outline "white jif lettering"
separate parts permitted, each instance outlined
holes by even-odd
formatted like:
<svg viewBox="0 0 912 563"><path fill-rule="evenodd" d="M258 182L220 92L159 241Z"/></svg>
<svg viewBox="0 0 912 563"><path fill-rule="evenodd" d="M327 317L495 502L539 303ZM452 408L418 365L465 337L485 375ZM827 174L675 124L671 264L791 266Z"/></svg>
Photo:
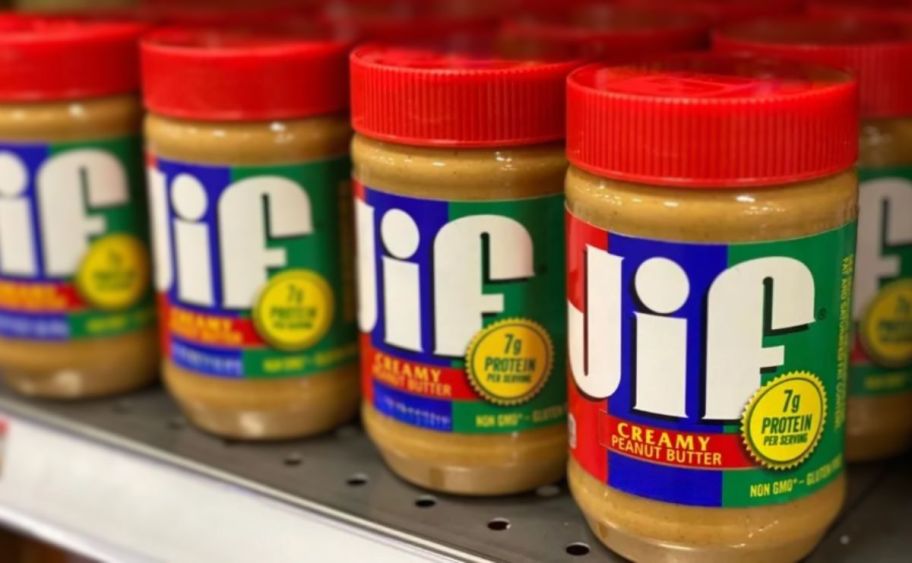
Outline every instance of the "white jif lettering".
<svg viewBox="0 0 912 563"><path fill-rule="evenodd" d="M884 178L865 182L859 192L859 210L857 256L855 284L854 319L860 319L868 306L876 296L883 281L899 276L902 265L898 255L885 255L885 246L898 246L912 244L912 182L901 178Z"/></svg>
<svg viewBox="0 0 912 563"><path fill-rule="evenodd" d="M254 303L257 291L267 282L270 270L284 268L288 263L287 250L269 246L269 241L307 236L314 230L311 203L306 192L296 183L283 177L269 176L252 177L234 183L221 192L218 202L212 202L203 184L190 173L179 173L171 182L170 199L165 175L154 168L149 169L149 198L156 267L156 286L159 291L167 291L176 280L179 301L209 307L219 305L227 309L247 309ZM217 303L213 281L213 236L216 238L221 277L221 301ZM205 217L214 210L217 217L218 233L213 233ZM174 212L169 226L169 209Z"/></svg>
<svg viewBox="0 0 912 563"><path fill-rule="evenodd" d="M24 164L12 153L0 153L0 273L17 276L34 276L38 274L30 203L24 196L28 186L28 172Z"/></svg>
<svg viewBox="0 0 912 563"><path fill-rule="evenodd" d="M814 279L805 264L791 258L771 257L751 260L725 270L713 282L707 294L706 374L704 420L737 420L750 395L761 385L761 370L781 366L785 360L785 346L763 347L764 333L799 328L814 322ZM656 257L644 261L635 272L633 287L641 307L634 313L635 350L631 350L636 366L634 399L637 410L663 416L688 417L687 404L687 344L689 331L696 330L683 318L675 316L693 297L687 272L677 263L667 258ZM568 340L570 365L574 380L582 393L601 399L612 396L620 385L622 372L621 360L625 344L622 340L622 258L588 245L586 252L586 311L580 310L568 303Z"/></svg>
<svg viewBox="0 0 912 563"><path fill-rule="evenodd" d="M534 276L534 252L532 239L525 227L514 219L495 215L478 215L459 218L443 226L432 241L432 270L433 316L422 316L422 300L431 296L422 295L421 286L422 265L413 261L422 243L420 230L414 218L402 209L389 209L380 219L379 238L384 252L380 258L382 297L378 300L375 228L375 209L359 199L356 203L359 311L359 327L366 332L373 330L379 318L378 301L382 301L385 339L388 344L411 351L424 352L422 318L433 323L433 353L440 356L457 357L464 355L471 338L482 328L485 315L499 314L505 310L504 294L484 292L484 283L523 280Z"/></svg>
<svg viewBox="0 0 912 563"><path fill-rule="evenodd" d="M434 242L434 276L436 355L458 357L464 355L471 338L483 327L484 315L500 314L504 311L504 295L499 293L487 294L483 292L483 282L503 282L534 277L533 250L532 239L523 225L513 219L492 215L479 215L458 219L447 224L439 232ZM487 252L482 248L486 241Z"/></svg>
<svg viewBox="0 0 912 563"><path fill-rule="evenodd" d="M706 419L733 420L739 418L745 405L761 383L761 370L781 366L785 361L785 345L763 347L763 339L766 330L773 332L789 330L813 323L815 319L815 282L808 267L796 259L783 257L768 257L741 263L723 272L714 282L709 290L707 316ZM764 327L764 312L769 309L769 327ZM769 303L766 303L767 283L770 287Z"/></svg>
<svg viewBox="0 0 912 563"><path fill-rule="evenodd" d="M267 244L270 239L287 239L310 235L313 231L312 207L308 195L293 181L279 177L256 177L237 182L224 191L220 198L218 208L224 307L230 309L246 309L254 302L257 292L267 281L270 269L280 269L288 264L287 251L283 248L269 248Z"/></svg>
<svg viewBox="0 0 912 563"><path fill-rule="evenodd" d="M90 211L126 205L130 198L127 175L121 163L109 153L95 149L78 149L51 157L38 170L35 179L35 187L40 245L42 251L44 272L48 277L61 278L74 274L92 239L106 233L107 223L104 217ZM19 276L36 276L39 271L35 251L33 211L29 202L24 196L29 182L28 170L15 154L3 151L0 155L0 273Z"/></svg>

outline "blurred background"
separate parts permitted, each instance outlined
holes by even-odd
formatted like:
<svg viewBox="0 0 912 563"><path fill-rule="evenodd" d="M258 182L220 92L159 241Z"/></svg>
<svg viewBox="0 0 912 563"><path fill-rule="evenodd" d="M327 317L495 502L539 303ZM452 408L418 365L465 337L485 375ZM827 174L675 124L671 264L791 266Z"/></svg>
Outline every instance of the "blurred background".
<svg viewBox="0 0 912 563"><path fill-rule="evenodd" d="M767 16L777 16L809 10L821 14L838 7L838 13L912 21L912 0L0 0L0 9L57 14L72 17L136 19L154 24L185 24L209 26L278 26L289 31L317 25L364 40L395 41L445 41L454 45L496 37L507 54L522 57L554 56L593 59L620 53L629 58L631 53L644 54L666 51L696 50L708 48L709 30L721 24ZM8 530L0 529L0 563L84 563L88 560Z"/></svg>

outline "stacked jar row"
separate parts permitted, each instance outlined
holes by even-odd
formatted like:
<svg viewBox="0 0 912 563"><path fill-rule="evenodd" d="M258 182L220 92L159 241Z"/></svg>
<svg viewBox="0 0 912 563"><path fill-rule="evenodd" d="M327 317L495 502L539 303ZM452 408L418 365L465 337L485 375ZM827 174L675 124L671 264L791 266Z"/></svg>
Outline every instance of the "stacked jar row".
<svg viewBox="0 0 912 563"><path fill-rule="evenodd" d="M718 50L761 52L849 68L857 72L865 121L862 202L857 285L867 292L853 304L859 120L855 79L837 70L735 54L696 54L623 65L530 61L411 48L359 47L335 39L176 29L151 32L141 41L147 190L142 188L138 67L132 47L144 29L136 25L12 18L0 46L17 57L0 81L0 181L0 364L7 382L28 395L76 399L125 391L154 380L160 353L164 380L191 420L211 433L246 439L279 439L317 434L353 417L360 401L365 426L393 471L419 485L453 494L492 495L525 491L564 476L569 422L571 490L598 535L612 548L633 559L796 559L806 554L837 515L843 500L843 445L847 394L854 391L849 428L859 420L859 457L889 455L907 444L909 342L908 208L903 83L912 42L905 27L890 25L787 20L736 25L716 33Z"/></svg>

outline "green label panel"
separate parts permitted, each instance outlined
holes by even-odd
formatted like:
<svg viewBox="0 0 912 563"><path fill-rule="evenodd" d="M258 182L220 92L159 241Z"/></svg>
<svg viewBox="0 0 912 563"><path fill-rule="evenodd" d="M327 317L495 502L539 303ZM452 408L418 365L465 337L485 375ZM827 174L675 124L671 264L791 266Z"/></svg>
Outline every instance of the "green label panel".
<svg viewBox="0 0 912 563"><path fill-rule="evenodd" d="M858 264L855 285L855 303L854 307L855 337L852 359L850 392L852 396L866 397L889 396L912 392L912 166L860 169L860 203L858 248Z"/></svg>
<svg viewBox="0 0 912 563"><path fill-rule="evenodd" d="M851 326L851 306L856 226L852 224L799 239L752 243L708 244L647 239L607 231L570 215L568 232L568 264L571 455L589 473L610 487L636 496L674 504L705 507L751 507L792 502L821 490L842 473Z"/></svg>
<svg viewBox="0 0 912 563"><path fill-rule="evenodd" d="M355 316L349 157L271 166L217 166L186 163L153 157L152 198L160 214L156 221L156 236L163 250L156 261L173 265L157 279L167 358L182 368L217 377L263 379L307 376L351 364L357 359L357 335Z"/></svg>
<svg viewBox="0 0 912 563"><path fill-rule="evenodd" d="M116 336L151 327L155 321L148 242L148 225L141 165L141 141L136 137L53 143L0 143L5 189L0 237L0 336L12 339L63 341Z"/></svg>
<svg viewBox="0 0 912 563"><path fill-rule="evenodd" d="M362 300L361 319L365 395L379 412L407 424L436 431L469 434L500 434L560 424L565 421L565 334L563 200L561 195L505 201L447 201L406 197L362 186L356 186Z"/></svg>

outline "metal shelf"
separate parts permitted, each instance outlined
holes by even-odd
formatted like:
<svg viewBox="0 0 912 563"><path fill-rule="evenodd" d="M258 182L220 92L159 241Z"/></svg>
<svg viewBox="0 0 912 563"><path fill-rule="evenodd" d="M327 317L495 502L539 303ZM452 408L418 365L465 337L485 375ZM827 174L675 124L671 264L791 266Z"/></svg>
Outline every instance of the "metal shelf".
<svg viewBox="0 0 912 563"><path fill-rule="evenodd" d="M213 438L189 426L161 389L150 389L120 399L70 403L28 401L0 390L0 413L10 425L0 462L0 520L90 556L116 561L278 561L301 560L346 561L369 555L371 561L439 560L559 562L620 561L594 540L562 484L543 488L533 494L497 499L468 499L430 494L397 479L386 468L358 426L350 425L324 436L305 441L250 445ZM810 560L814 562L900 560L912 547L912 457L893 462L852 468L848 509Z"/></svg>

